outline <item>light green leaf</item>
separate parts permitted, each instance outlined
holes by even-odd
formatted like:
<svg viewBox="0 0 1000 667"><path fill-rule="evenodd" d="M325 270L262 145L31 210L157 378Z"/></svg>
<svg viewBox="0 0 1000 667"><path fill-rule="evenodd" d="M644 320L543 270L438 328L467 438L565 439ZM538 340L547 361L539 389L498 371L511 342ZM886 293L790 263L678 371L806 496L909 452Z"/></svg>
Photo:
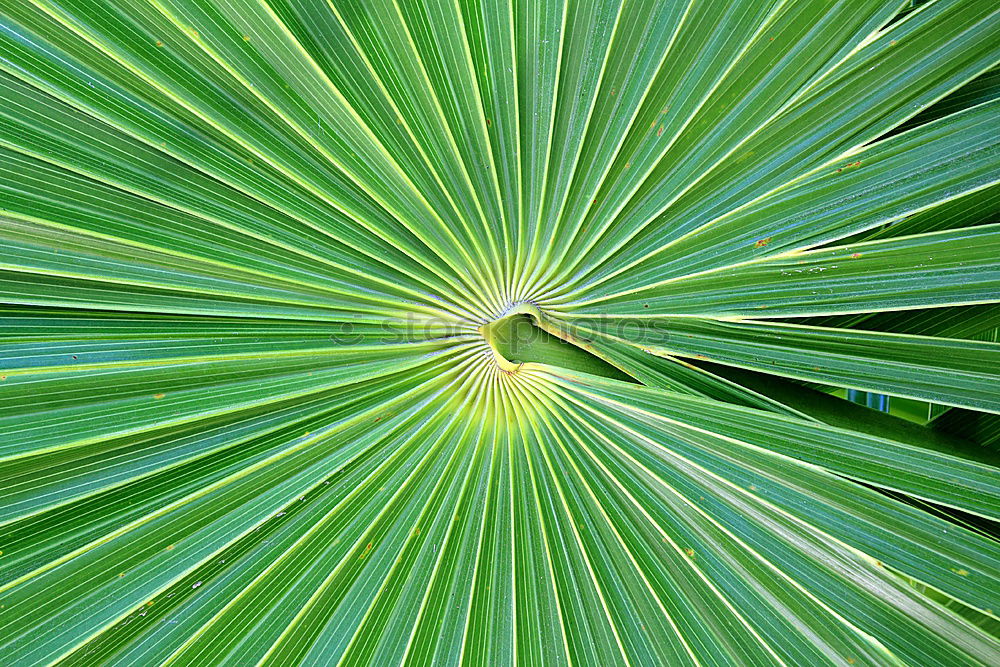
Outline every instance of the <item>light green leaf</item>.
<svg viewBox="0 0 1000 667"><path fill-rule="evenodd" d="M7 665L987 665L1000 655L996 593L1000 588L1000 488L995 444L1000 380L1000 225L995 217L1000 158L996 73L1000 58L1000 11L988 0L881 1L773 0L152 0L15 0L0 7L0 664ZM834 387L921 400L934 419L920 425L837 398Z"/></svg>

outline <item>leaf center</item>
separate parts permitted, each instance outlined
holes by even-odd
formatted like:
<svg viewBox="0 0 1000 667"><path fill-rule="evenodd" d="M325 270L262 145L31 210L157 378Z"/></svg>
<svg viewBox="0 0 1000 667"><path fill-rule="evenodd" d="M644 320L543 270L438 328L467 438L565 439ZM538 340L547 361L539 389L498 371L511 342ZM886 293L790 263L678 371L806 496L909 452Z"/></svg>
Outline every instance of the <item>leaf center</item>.
<svg viewBox="0 0 1000 667"><path fill-rule="evenodd" d="M496 364L505 372L514 373L525 363L545 364L617 379L634 382L632 378L616 367L588 351L554 334L559 331L558 327L544 327L545 317L537 307L528 303L516 304L499 318L482 326L479 331L492 348Z"/></svg>

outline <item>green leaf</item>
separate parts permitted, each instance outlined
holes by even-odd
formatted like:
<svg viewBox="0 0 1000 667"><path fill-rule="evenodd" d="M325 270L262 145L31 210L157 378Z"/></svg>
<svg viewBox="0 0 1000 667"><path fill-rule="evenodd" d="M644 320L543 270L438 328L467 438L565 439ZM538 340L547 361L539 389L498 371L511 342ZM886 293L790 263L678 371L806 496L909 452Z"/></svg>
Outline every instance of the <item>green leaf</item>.
<svg viewBox="0 0 1000 667"><path fill-rule="evenodd" d="M662 227L669 235L655 239L656 249L633 266L621 261L618 273L602 284L601 293L676 278L812 247L894 220L932 206L941 208L941 201L985 189L1000 181L1000 170L996 168L995 153L1000 147L1000 99L870 146L832 164L827 163L790 184L695 228L666 219ZM925 231L915 225L894 236ZM948 228L937 224L926 231Z"/></svg>
<svg viewBox="0 0 1000 667"><path fill-rule="evenodd" d="M629 342L648 353L703 359L788 377L855 389L919 399L993 412L1000 411L995 389L995 376L1000 367L1000 344L995 343L831 328L807 327L791 324L773 324L759 321L727 322L707 319L677 318L656 320L655 326L641 328L632 322L618 320L602 323L598 331L582 326L584 332L594 334L622 332L629 336Z"/></svg>
<svg viewBox="0 0 1000 667"><path fill-rule="evenodd" d="M595 318L631 314L635 317L674 315L709 316L717 318L813 316L817 315L895 310L995 302L1000 289L1000 271L995 259L1000 251L1000 224L996 224L808 251L796 251L666 281L647 287L597 297L560 307L573 316Z"/></svg>
<svg viewBox="0 0 1000 667"><path fill-rule="evenodd" d="M983 665L1000 655L997 432L1000 377L1000 227L998 223L1000 11L986 0L912 2L799 0L452 0L156 0L22 0L0 8L0 661L5 665L425 664L508 665ZM836 397L835 387L918 401L933 419L921 426Z"/></svg>

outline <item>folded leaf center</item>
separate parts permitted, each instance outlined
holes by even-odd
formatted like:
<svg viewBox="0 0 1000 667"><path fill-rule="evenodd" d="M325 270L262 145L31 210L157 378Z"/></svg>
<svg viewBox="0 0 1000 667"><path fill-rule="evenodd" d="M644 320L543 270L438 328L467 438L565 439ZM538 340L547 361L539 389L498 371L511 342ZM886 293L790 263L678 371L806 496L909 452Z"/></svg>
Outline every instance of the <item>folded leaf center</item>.
<svg viewBox="0 0 1000 667"><path fill-rule="evenodd" d="M499 318L482 326L479 330L492 349L496 363L505 372L514 373L525 363L545 364L633 382L632 378L616 367L588 351L554 334L561 330L557 327L543 327L546 320L541 311L532 304L522 303L511 308Z"/></svg>

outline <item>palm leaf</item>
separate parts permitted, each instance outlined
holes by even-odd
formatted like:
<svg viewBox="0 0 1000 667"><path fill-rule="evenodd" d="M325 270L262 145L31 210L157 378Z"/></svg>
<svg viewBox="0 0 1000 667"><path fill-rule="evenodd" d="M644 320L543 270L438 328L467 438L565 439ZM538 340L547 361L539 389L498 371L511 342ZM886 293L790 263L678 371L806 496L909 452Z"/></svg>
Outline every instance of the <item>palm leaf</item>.
<svg viewBox="0 0 1000 667"><path fill-rule="evenodd" d="M491 1L161 0L16 0L0 9L0 655L4 664L987 664L997 661L1000 495L995 450L1000 343L994 342L1000 292L999 10L986 0L906 2L599 0ZM922 427L816 390L818 386L928 401L936 419Z"/></svg>

